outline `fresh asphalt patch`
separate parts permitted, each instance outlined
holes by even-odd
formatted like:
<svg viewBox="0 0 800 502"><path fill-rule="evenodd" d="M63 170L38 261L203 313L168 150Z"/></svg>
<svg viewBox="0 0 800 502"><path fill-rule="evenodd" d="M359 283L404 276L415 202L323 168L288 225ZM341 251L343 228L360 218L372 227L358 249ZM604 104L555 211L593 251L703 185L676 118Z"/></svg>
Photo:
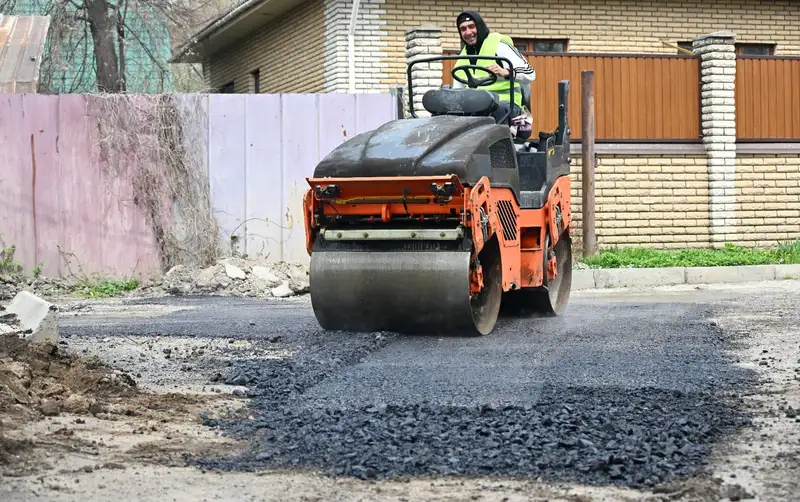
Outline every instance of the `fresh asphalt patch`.
<svg viewBox="0 0 800 502"><path fill-rule="evenodd" d="M135 319L109 318L94 326L92 317L68 319L61 331L77 336L106 336L111 325L115 334L222 337L251 340L258 347L282 352L283 357L228 360L216 365L209 359L202 365L210 381L246 386L252 399L251 419L205 420L232 436L249 439L250 449L242 456L201 460L198 465L234 470L274 468L317 468L329 474L374 478L444 474L540 477L546 481L647 486L702 473L714 444L750 420L741 407L741 399L756 377L734 365L727 353L729 338L708 320L717 307L709 302L574 299L566 315L553 319L511 319L501 322L492 336L477 338L404 337L388 333L362 334L322 332L307 301L267 301L221 298L164 299L162 302L193 307L160 317Z"/></svg>

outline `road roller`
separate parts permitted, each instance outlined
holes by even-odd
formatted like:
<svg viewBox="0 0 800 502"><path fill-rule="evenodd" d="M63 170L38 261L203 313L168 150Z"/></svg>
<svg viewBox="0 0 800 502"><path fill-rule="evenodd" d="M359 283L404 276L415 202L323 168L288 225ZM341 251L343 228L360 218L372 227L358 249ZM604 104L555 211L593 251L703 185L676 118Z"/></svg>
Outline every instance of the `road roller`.
<svg viewBox="0 0 800 502"><path fill-rule="evenodd" d="M425 91L420 101L428 114L415 113L412 66L459 57L444 55L413 60L407 67L409 117L402 117L346 140L318 163L303 199L306 245L310 258L310 296L315 317L323 329L362 332L388 331L403 334L459 335L480 336L492 333L500 316L527 314L554 316L564 313L569 300L572 272L570 165L570 128L568 122L569 80L558 82L558 122L554 132L541 132L533 139L529 129L516 128L509 112L499 119L496 110L502 110L498 95L477 87L494 82L498 76L478 65L454 66L452 76L468 86L460 89L445 87ZM484 59L496 59L511 68L511 61L500 57L478 56ZM482 71L490 76L479 78L474 74Z"/></svg>

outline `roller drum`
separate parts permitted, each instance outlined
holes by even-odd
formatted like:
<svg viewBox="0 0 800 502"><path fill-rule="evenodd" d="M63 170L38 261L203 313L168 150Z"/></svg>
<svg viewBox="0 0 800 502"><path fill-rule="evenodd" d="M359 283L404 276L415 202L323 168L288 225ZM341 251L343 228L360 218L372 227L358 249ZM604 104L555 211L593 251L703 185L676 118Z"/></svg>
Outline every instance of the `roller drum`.
<svg viewBox="0 0 800 502"><path fill-rule="evenodd" d="M492 309L473 309L470 300L470 253L466 251L331 251L312 252L310 271L312 309L323 329L359 332L388 331L412 334L433 334L476 335L487 334L494 326L496 315L492 318ZM489 310L488 320L482 316L484 310Z"/></svg>

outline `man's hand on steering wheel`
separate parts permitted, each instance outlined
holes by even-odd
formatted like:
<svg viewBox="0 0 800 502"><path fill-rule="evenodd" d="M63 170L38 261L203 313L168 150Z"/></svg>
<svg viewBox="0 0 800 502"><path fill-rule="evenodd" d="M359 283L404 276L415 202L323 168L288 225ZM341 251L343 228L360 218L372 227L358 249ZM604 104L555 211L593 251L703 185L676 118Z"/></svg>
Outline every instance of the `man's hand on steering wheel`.
<svg viewBox="0 0 800 502"><path fill-rule="evenodd" d="M508 77L510 73L510 71L509 70L504 68L497 64L493 64L489 66L488 65L487 69L500 76L504 77Z"/></svg>

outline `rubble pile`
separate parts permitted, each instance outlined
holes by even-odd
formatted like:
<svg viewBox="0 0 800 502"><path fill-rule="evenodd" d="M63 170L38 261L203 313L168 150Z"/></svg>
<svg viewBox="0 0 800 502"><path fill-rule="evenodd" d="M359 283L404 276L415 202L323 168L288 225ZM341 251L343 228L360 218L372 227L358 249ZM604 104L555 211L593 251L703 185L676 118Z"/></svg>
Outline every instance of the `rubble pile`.
<svg viewBox="0 0 800 502"><path fill-rule="evenodd" d="M307 293L309 289L309 277L308 268L298 263L270 263L234 258L226 258L211 266L203 269L182 265L174 267L158 280L148 284L144 284L137 293L181 295L211 295L265 298L274 297L287 297Z"/></svg>
<svg viewBox="0 0 800 502"><path fill-rule="evenodd" d="M129 294L136 296L185 295L208 295L265 298L276 297L280 298L304 294L309 291L309 276L308 267L298 263L257 261L237 258L225 258L213 265L205 268L183 265L175 266L160 278L142 280L140 287ZM11 300L19 291L28 291L44 297L53 297L73 293L81 281L76 278L64 278L28 277L4 275L0 273L0 301Z"/></svg>

